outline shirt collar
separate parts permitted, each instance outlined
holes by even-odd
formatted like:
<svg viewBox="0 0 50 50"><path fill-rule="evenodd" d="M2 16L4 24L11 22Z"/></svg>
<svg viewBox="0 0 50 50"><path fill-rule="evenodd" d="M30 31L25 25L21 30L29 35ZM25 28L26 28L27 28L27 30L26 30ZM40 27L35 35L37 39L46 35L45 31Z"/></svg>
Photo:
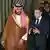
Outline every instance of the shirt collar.
<svg viewBox="0 0 50 50"><path fill-rule="evenodd" d="M41 16L37 19L41 20L42 18L42 16Z"/></svg>
<svg viewBox="0 0 50 50"><path fill-rule="evenodd" d="M39 24L40 22L42 18L42 17L41 15L38 19L39 19ZM35 25L37 22L37 21L36 19Z"/></svg>

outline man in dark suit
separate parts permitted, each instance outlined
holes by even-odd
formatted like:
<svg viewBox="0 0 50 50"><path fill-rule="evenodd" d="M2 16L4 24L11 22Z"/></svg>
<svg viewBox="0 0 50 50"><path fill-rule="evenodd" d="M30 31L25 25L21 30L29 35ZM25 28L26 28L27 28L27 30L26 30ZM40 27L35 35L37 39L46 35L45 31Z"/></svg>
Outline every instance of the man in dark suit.
<svg viewBox="0 0 50 50"><path fill-rule="evenodd" d="M35 21L34 19L31 25L31 29L29 30L28 41L28 50L46 50L47 38L48 38L49 28L49 20L45 19L41 16L42 13L39 8L37 9L35 9L34 13L35 17Z"/></svg>

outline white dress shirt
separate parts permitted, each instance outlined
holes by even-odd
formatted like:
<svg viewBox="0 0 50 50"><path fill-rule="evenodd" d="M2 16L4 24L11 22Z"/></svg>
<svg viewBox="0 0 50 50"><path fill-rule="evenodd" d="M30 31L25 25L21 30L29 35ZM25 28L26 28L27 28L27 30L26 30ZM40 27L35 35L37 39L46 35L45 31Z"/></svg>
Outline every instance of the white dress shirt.
<svg viewBox="0 0 50 50"><path fill-rule="evenodd" d="M39 24L42 18L42 16L41 15L38 19L39 19L38 25ZM37 20L36 20L35 24L37 24Z"/></svg>

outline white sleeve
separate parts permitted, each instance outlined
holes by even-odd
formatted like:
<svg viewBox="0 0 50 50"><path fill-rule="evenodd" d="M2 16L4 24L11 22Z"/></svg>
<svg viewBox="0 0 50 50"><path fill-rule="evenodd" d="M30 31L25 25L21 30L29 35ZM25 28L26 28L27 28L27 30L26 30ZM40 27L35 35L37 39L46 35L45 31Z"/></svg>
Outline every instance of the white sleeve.
<svg viewBox="0 0 50 50"><path fill-rule="evenodd" d="M23 36L22 37L23 40L27 40L27 33Z"/></svg>

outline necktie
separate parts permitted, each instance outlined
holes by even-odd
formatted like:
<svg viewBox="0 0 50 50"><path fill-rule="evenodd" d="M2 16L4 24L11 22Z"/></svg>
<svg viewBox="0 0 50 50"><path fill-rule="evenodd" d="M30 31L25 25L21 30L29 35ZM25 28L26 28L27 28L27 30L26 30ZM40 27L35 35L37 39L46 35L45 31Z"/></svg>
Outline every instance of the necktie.
<svg viewBox="0 0 50 50"><path fill-rule="evenodd" d="M37 19L37 25L39 23L39 19Z"/></svg>

